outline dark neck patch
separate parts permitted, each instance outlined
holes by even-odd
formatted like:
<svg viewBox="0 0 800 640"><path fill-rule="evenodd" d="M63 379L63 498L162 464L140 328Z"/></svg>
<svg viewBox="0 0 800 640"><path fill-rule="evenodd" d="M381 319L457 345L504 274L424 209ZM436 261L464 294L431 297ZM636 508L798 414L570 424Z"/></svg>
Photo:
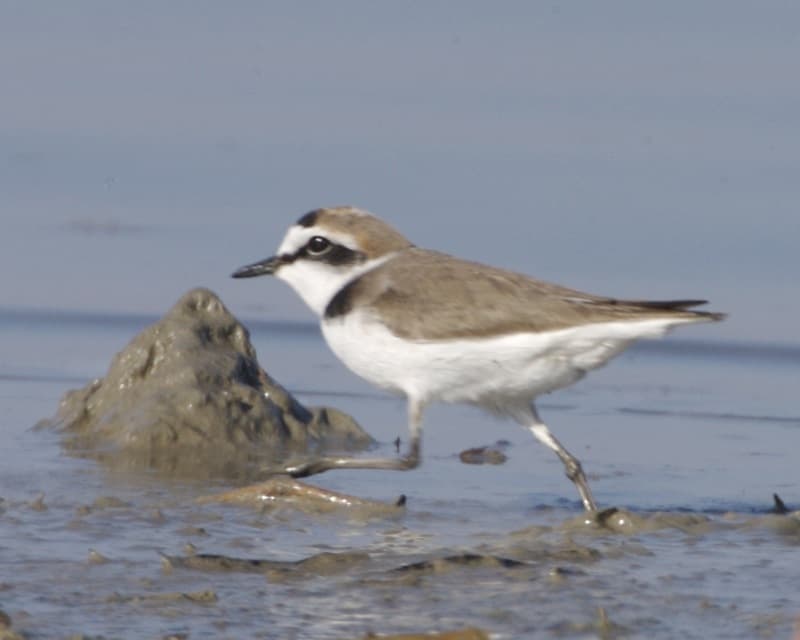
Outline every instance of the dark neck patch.
<svg viewBox="0 0 800 640"><path fill-rule="evenodd" d="M329 302L324 311L324 318L327 320L343 316L351 311L353 307L353 297L356 291L360 278L360 276L347 284L339 290Z"/></svg>

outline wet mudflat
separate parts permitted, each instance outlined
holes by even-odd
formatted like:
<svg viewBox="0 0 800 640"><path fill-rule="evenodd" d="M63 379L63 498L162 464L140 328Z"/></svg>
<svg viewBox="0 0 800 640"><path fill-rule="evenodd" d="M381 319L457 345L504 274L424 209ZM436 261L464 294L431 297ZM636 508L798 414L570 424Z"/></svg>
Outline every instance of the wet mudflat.
<svg viewBox="0 0 800 640"><path fill-rule="evenodd" d="M387 509L339 508L315 511L282 501L242 502L212 499L241 485L214 479L177 480L146 472L110 472L94 461L67 455L54 432L30 429L39 419L52 415L62 393L104 373L110 359L135 334L137 319L76 320L7 314L2 318L6 352L0 365L3 443L0 452L0 605L21 637L361 638L371 634L405 634L475 628L497 637L791 638L800 613L800 517L770 513L776 491L792 510L799 505L800 412L796 400L800 366L797 351L720 346L711 350L688 342L660 343L630 352L577 386L544 399L541 412L560 439L582 459L600 503L621 508L603 527L587 525L559 462L520 429L467 408L433 407L426 415L423 466L410 473L355 471L322 474L307 481L320 488L386 504ZM354 416L380 443L378 453L391 454L395 437L406 438L403 402L375 392L342 370L314 332L254 324L253 339L263 367L307 405L332 405ZM460 452L498 443L506 460L501 464L463 464Z"/></svg>

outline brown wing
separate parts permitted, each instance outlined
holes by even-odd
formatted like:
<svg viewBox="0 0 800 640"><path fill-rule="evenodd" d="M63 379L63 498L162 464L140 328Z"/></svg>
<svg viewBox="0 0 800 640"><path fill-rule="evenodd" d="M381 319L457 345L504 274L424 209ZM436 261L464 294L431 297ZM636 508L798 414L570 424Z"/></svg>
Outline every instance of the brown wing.
<svg viewBox="0 0 800 640"><path fill-rule="evenodd" d="M449 337L476 337L494 334L555 330L577 325L617 320L668 317L703 320L721 319L721 314L688 311L687 308L705 302L700 300L653 301L628 301L596 296L534 279L524 275L454 258L435 252L414 248L402 252L388 262L356 279L335 296L325 312L328 319L349 311L356 304L371 304L394 334L408 339L433 340Z"/></svg>

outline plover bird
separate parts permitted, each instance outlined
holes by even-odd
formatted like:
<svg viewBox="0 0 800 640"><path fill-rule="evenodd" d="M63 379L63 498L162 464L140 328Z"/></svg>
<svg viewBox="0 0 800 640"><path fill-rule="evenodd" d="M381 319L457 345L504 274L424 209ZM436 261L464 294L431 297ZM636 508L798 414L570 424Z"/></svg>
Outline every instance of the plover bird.
<svg viewBox="0 0 800 640"><path fill-rule="evenodd" d="M660 301L622 300L588 294L508 271L416 247L393 227L368 212L350 207L316 209L302 216L288 231L274 256L238 269L232 277L243 278L271 274L287 282L319 317L323 334L332 351L355 373L382 388L406 396L410 444L406 455L394 459L321 458L285 469L291 476L304 477L331 469L354 468L409 470L421 462L422 410L432 401L472 404L515 420L556 453L578 491L586 511L598 510L579 460L556 439L537 412L534 402L539 395L573 384L591 370L601 366L638 339L660 337L677 325L721 320L725 314L689 310L706 301L693 299Z"/></svg>

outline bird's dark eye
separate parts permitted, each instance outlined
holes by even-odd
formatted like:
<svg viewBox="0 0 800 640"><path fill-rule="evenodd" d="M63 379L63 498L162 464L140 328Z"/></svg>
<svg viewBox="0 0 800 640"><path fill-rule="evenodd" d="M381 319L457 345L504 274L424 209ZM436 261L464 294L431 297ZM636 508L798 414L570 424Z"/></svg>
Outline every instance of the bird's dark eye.
<svg viewBox="0 0 800 640"><path fill-rule="evenodd" d="M331 242L322 236L313 236L306 245L308 253L313 256L318 256L327 252L332 246Z"/></svg>

